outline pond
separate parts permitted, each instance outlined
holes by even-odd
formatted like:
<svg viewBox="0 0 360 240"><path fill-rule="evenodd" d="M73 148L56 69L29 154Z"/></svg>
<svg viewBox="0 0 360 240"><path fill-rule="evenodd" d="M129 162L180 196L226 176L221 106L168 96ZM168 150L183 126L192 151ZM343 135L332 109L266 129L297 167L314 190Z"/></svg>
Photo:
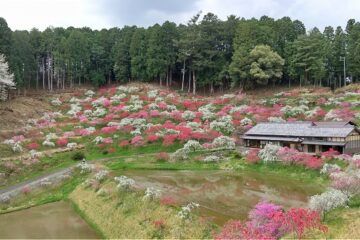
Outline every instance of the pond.
<svg viewBox="0 0 360 240"><path fill-rule="evenodd" d="M292 207L302 207L306 206L309 197L322 191L322 187L309 183L304 183L288 177L261 173L253 172L208 171L171 171L129 170L123 170L116 173L120 175L125 175L134 179L140 188L153 187L161 190L163 196L171 196L175 198L179 204L186 204L193 201L200 204L199 214L204 217L213 221L218 224L222 224L231 219L246 219L249 211L260 201L264 200L279 204L287 208Z"/></svg>
<svg viewBox="0 0 360 240"><path fill-rule="evenodd" d="M0 215L0 239L76 239L92 239L99 238L95 232L73 209L69 203L65 202L55 202L57 203L52 203L6 214Z"/></svg>

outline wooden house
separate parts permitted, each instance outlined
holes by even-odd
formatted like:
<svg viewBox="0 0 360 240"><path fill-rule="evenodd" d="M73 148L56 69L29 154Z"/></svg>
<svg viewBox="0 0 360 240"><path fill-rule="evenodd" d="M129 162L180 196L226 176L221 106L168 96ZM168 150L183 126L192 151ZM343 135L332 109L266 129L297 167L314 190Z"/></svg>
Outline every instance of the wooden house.
<svg viewBox="0 0 360 240"><path fill-rule="evenodd" d="M357 127L353 122L305 122L291 122L277 123L269 122L259 123L241 136L241 141L244 146L247 147L263 148L266 144L270 143L299 150L304 152L315 153L325 152L331 148L340 152L341 153L349 154L360 153L360 132Z"/></svg>

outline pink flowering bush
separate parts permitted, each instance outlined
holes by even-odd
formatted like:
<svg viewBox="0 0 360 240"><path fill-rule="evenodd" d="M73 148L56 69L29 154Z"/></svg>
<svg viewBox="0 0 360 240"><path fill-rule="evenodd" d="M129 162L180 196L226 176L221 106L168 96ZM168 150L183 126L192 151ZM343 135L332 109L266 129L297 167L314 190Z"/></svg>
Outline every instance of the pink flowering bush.
<svg viewBox="0 0 360 240"><path fill-rule="evenodd" d="M116 127L104 127L101 129L101 133L106 134L110 134L116 132L117 128L116 130Z"/></svg>
<svg viewBox="0 0 360 240"><path fill-rule="evenodd" d="M282 231L287 232L295 234L296 238L302 239L307 232L315 231L319 231L325 234L328 230L327 226L323 225L321 222L320 212L301 208L292 208L285 212L279 212L281 211L275 213L272 218L275 225L279 225L281 230Z"/></svg>
<svg viewBox="0 0 360 240"><path fill-rule="evenodd" d="M268 240L277 239L255 229L252 229L245 224L241 223L241 221L233 220L231 220L224 225L219 233L215 234L214 237L215 240L236 239L266 239Z"/></svg>
<svg viewBox="0 0 360 240"><path fill-rule="evenodd" d="M287 234L293 233L298 239L302 238L308 233L314 231L319 231L323 233L327 232L328 228L321 223L320 212L301 208L292 208L286 211L281 207L270 203L263 202L256 205L254 209L249 212L249 221L242 223L239 221L232 220L225 224L219 233L214 236L215 239L278 239Z"/></svg>
<svg viewBox="0 0 360 240"><path fill-rule="evenodd" d="M294 149L287 147L283 147L279 149L277 153L278 158L285 163L291 164L296 162L297 158L295 157L300 153L295 149Z"/></svg>
<svg viewBox="0 0 360 240"><path fill-rule="evenodd" d="M165 135L163 138L163 146L168 146L172 145L175 141L177 137L177 135L175 134L168 134L170 135Z"/></svg>
<svg viewBox="0 0 360 240"><path fill-rule="evenodd" d="M158 140L160 138L158 136L154 134L151 134L147 136L147 142L154 142Z"/></svg>
<svg viewBox="0 0 360 240"><path fill-rule="evenodd" d="M132 145L137 146L141 146L144 142L144 141L142 136L136 136L132 138L131 143Z"/></svg>
<svg viewBox="0 0 360 240"><path fill-rule="evenodd" d="M63 147L67 145L68 143L68 139L66 138L59 138L56 142L57 145L61 147Z"/></svg>
<svg viewBox="0 0 360 240"><path fill-rule="evenodd" d="M33 142L35 143L30 143L27 145L27 149L30 150L38 150L40 148L40 144Z"/></svg>
<svg viewBox="0 0 360 240"><path fill-rule="evenodd" d="M170 159L170 157L168 153L165 152L161 152L156 155L156 160L161 160L166 161Z"/></svg>
<svg viewBox="0 0 360 240"><path fill-rule="evenodd" d="M112 144L113 143L113 139L110 137L106 138L105 137L102 141L103 144Z"/></svg>
<svg viewBox="0 0 360 240"><path fill-rule="evenodd" d="M128 146L130 144L128 140L124 140L120 141L121 142L117 145L120 147L124 148Z"/></svg>
<svg viewBox="0 0 360 240"><path fill-rule="evenodd" d="M320 158L314 156L310 158L305 162L306 169L307 168L312 169L319 169L324 165L324 161Z"/></svg>
<svg viewBox="0 0 360 240"><path fill-rule="evenodd" d="M161 197L160 198L160 205L171 206L169 205L174 205L176 204L176 200L171 196L163 196Z"/></svg>
<svg viewBox="0 0 360 240"><path fill-rule="evenodd" d="M327 159L332 159L336 156L341 154L337 151L331 148L328 151L324 152L321 153L321 157Z"/></svg>
<svg viewBox="0 0 360 240"><path fill-rule="evenodd" d="M330 175L331 181L331 186L335 189L339 190L346 194L352 196L350 195L356 194L360 192L360 178L354 174L350 174L345 172L341 172L339 173L335 173Z"/></svg>
<svg viewBox="0 0 360 240"><path fill-rule="evenodd" d="M256 162L260 161L260 159L258 155L260 150L261 149L250 149L247 154L245 158L248 163L253 164L258 163Z"/></svg>

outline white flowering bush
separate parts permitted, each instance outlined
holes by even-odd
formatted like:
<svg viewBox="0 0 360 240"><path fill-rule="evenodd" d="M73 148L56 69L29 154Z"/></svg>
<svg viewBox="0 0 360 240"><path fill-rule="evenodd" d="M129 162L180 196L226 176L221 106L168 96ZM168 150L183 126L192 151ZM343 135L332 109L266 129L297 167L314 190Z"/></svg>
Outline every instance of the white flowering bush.
<svg viewBox="0 0 360 240"><path fill-rule="evenodd" d="M179 149L175 151L175 152L171 154L171 158L174 160L187 160L189 157L189 153L186 149L182 148Z"/></svg>
<svg viewBox="0 0 360 240"><path fill-rule="evenodd" d="M30 150L30 154L31 158L36 159L34 158L39 158L42 154L43 153L36 151L38 150L32 149L34 150Z"/></svg>
<svg viewBox="0 0 360 240"><path fill-rule="evenodd" d="M252 124L252 120L249 118L246 117L240 121L240 125L242 126L246 126L247 125Z"/></svg>
<svg viewBox="0 0 360 240"><path fill-rule="evenodd" d="M77 143L68 143L66 147L69 149L75 149L77 147Z"/></svg>
<svg viewBox="0 0 360 240"><path fill-rule="evenodd" d="M144 201L151 201L156 199L160 197L161 195L161 191L152 187L148 187L145 192L145 194L143 198Z"/></svg>
<svg viewBox="0 0 360 240"><path fill-rule="evenodd" d="M11 147L12 151L16 153L19 153L23 151L21 144L19 141L15 141L12 139L7 139L9 140L5 140L3 143Z"/></svg>
<svg viewBox="0 0 360 240"><path fill-rule="evenodd" d="M87 163L84 161L76 165L76 167L81 170L80 171L81 174L88 173L92 172L95 168L95 165L93 164Z"/></svg>
<svg viewBox="0 0 360 240"><path fill-rule="evenodd" d="M42 145L45 146L51 147L55 147L55 143L49 140L46 140L42 142Z"/></svg>
<svg viewBox="0 0 360 240"><path fill-rule="evenodd" d="M180 218L186 220L184 219L188 219L190 218L190 214L192 211L200 206L198 203L197 203L192 202L187 205L182 207L180 211L178 212L177 216L180 217Z"/></svg>
<svg viewBox="0 0 360 240"><path fill-rule="evenodd" d="M315 107L314 109L306 111L305 114L308 118L312 118L315 117L318 111L322 109L319 107Z"/></svg>
<svg viewBox="0 0 360 240"><path fill-rule="evenodd" d="M100 182L104 181L107 177L109 173L109 171L105 170L102 170L98 171L95 175L95 179Z"/></svg>
<svg viewBox="0 0 360 240"><path fill-rule="evenodd" d="M158 91L156 90L150 90L149 92L148 90L147 96L150 98L156 98L158 95Z"/></svg>
<svg viewBox="0 0 360 240"><path fill-rule="evenodd" d="M223 133L226 134L231 134L235 129L232 122L232 118L229 114L211 122L210 124L210 128Z"/></svg>
<svg viewBox="0 0 360 240"><path fill-rule="evenodd" d="M196 117L194 112L188 110L186 111L182 114L182 118L188 121L190 121L194 119L196 118L194 117Z"/></svg>
<svg viewBox="0 0 360 240"><path fill-rule="evenodd" d="M174 111L178 110L176 109L178 108L174 105L172 105L168 104L167 106L167 110L171 112Z"/></svg>
<svg viewBox="0 0 360 240"><path fill-rule="evenodd" d="M58 106L62 105L62 103L59 98L54 98L56 99L51 100L51 104L54 106Z"/></svg>
<svg viewBox="0 0 360 240"><path fill-rule="evenodd" d="M280 117L268 117L268 120L269 122L280 123L286 122L287 121Z"/></svg>
<svg viewBox="0 0 360 240"><path fill-rule="evenodd" d="M301 114L303 114L310 109L309 108L309 107L305 105L295 106L291 106L287 105L281 108L281 112L282 112L288 116L291 117L295 117Z"/></svg>
<svg viewBox="0 0 360 240"><path fill-rule="evenodd" d="M339 190L333 189L329 189L329 190L319 195L315 195L311 197L309 203L309 207L314 210L324 213L325 213L333 209L340 207L345 207L347 204L349 200L348 196L341 191Z"/></svg>
<svg viewBox="0 0 360 240"><path fill-rule="evenodd" d="M99 144L103 142L104 138L101 136L97 136L92 142L96 143L94 144Z"/></svg>
<svg viewBox="0 0 360 240"><path fill-rule="evenodd" d="M326 106L335 105L340 105L341 103L341 101L337 98L328 98L327 102L325 104Z"/></svg>
<svg viewBox="0 0 360 240"><path fill-rule="evenodd" d="M69 102L72 103L80 103L81 101L81 100L75 97L72 97Z"/></svg>
<svg viewBox="0 0 360 240"><path fill-rule="evenodd" d="M220 157L213 155L208 155L210 156L206 156L203 160L205 162L218 162L220 161Z"/></svg>
<svg viewBox="0 0 360 240"><path fill-rule="evenodd" d="M187 151L190 152L194 152L198 150L201 150L203 148L201 144L198 141L194 140L189 140L186 144L185 143L183 148Z"/></svg>
<svg viewBox="0 0 360 240"><path fill-rule="evenodd" d="M343 119L339 117L338 116L336 113L337 112L333 109L331 110L325 115L324 119L327 120L338 121L342 121Z"/></svg>
<svg viewBox="0 0 360 240"><path fill-rule="evenodd" d="M70 105L70 109L67 113L67 115L74 116L79 112L83 109L82 108L79 103L74 103L76 104L72 104Z"/></svg>
<svg viewBox="0 0 360 240"><path fill-rule="evenodd" d="M212 145L216 148L234 149L235 147L235 140L232 138L225 136L222 136L215 138L212 143Z"/></svg>
<svg viewBox="0 0 360 240"><path fill-rule="evenodd" d="M321 175L322 174L328 175L332 173L341 171L340 165L339 167L337 164L333 164L325 163L320 171Z"/></svg>
<svg viewBox="0 0 360 240"><path fill-rule="evenodd" d="M0 198L0 204L9 204L11 199L9 195L1 195Z"/></svg>
<svg viewBox="0 0 360 240"><path fill-rule="evenodd" d="M94 127L89 127L85 129L89 134L91 134L95 132L96 130L96 128Z"/></svg>
<svg viewBox="0 0 360 240"><path fill-rule="evenodd" d="M52 185L52 182L47 178L45 178L40 181L40 186L43 187L48 187Z"/></svg>
<svg viewBox="0 0 360 240"><path fill-rule="evenodd" d="M91 102L93 103L91 103L93 107L98 107L103 106L103 102L107 99L106 98L102 96L102 97L99 98L93 101Z"/></svg>
<svg viewBox="0 0 360 240"><path fill-rule="evenodd" d="M93 116L100 117L104 117L107 113L106 109L105 109L101 107L97 107L95 111L93 112Z"/></svg>
<svg viewBox="0 0 360 240"><path fill-rule="evenodd" d="M308 99L304 98L300 100L299 103L301 105L309 105L310 101Z"/></svg>
<svg viewBox="0 0 360 240"><path fill-rule="evenodd" d="M265 162L268 162L279 161L279 159L277 155L278 150L279 152L280 146L272 144L266 144L264 148L259 151L259 158Z"/></svg>
<svg viewBox="0 0 360 240"><path fill-rule="evenodd" d="M84 95L91 98L95 95L95 92L91 90L87 90Z"/></svg>
<svg viewBox="0 0 360 240"><path fill-rule="evenodd" d="M134 187L135 183L135 181L133 179L126 176L118 176L120 177L115 177L114 180L118 183L117 187L120 189L127 190L129 190Z"/></svg>

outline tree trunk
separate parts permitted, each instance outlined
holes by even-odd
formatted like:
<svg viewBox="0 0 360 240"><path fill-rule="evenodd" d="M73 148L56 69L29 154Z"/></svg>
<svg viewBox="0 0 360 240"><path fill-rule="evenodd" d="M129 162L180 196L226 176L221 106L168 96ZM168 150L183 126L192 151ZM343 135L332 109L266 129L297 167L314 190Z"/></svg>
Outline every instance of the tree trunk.
<svg viewBox="0 0 360 240"><path fill-rule="evenodd" d="M170 70L170 80L169 78L170 84L169 82L171 88L172 84L173 76L172 77L173 73L171 67Z"/></svg>
<svg viewBox="0 0 360 240"><path fill-rule="evenodd" d="M185 69L186 65L186 61L184 60L183 66L182 77L182 84L181 91L184 91L184 87L185 75L185 71L186 73Z"/></svg>
<svg viewBox="0 0 360 240"><path fill-rule="evenodd" d="M160 74L160 87L162 87L162 78Z"/></svg>
<svg viewBox="0 0 360 240"><path fill-rule="evenodd" d="M166 76L166 87L169 88L169 70L167 67Z"/></svg>
<svg viewBox="0 0 360 240"><path fill-rule="evenodd" d="M189 68L189 73L188 86L188 93L190 93L191 89L191 71Z"/></svg>
<svg viewBox="0 0 360 240"><path fill-rule="evenodd" d="M50 64L49 60L50 61L48 57L47 59L47 63L48 61L47 65L48 65L47 72L48 86L48 90L52 89L51 88L50 81L50 76L51 78L50 73Z"/></svg>
<svg viewBox="0 0 360 240"><path fill-rule="evenodd" d="M210 86L210 94L213 95L214 94L214 90L213 81L211 81Z"/></svg>
<svg viewBox="0 0 360 240"><path fill-rule="evenodd" d="M196 95L196 83L195 70L193 72L193 94Z"/></svg>
<svg viewBox="0 0 360 240"><path fill-rule="evenodd" d="M43 57L42 62L42 79L43 91L45 88L45 60Z"/></svg>

